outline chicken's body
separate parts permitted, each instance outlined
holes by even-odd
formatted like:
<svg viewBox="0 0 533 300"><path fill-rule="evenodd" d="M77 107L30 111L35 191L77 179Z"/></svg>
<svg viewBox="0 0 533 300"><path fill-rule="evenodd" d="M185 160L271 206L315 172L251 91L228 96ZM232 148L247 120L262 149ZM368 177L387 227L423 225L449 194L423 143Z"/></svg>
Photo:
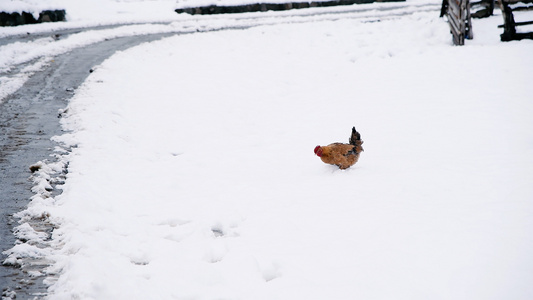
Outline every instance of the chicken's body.
<svg viewBox="0 0 533 300"><path fill-rule="evenodd" d="M349 144L338 143L334 143L326 146L317 146L315 149L315 154L320 157L323 162L329 164L335 165L342 169L346 169L350 167L355 164L358 160L361 152L364 151L362 147L363 142L359 134L354 127L352 129L352 133L349 140Z"/></svg>

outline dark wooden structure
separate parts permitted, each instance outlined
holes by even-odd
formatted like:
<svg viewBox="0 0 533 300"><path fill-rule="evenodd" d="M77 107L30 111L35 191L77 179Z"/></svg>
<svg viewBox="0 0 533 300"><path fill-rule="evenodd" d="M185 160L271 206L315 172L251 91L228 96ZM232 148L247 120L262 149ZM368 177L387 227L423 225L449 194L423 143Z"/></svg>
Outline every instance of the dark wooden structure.
<svg viewBox="0 0 533 300"><path fill-rule="evenodd" d="M504 24L499 26L500 28L504 28L504 32L501 35L501 41L508 41L526 39L533 39L533 32L529 32L521 33L517 32L516 27L518 26L529 25L533 24L533 21L516 22L514 18L514 13L519 13L524 11L533 10L533 0L499 0L499 5L502 11L502 15L504 20Z"/></svg>
<svg viewBox="0 0 533 300"><path fill-rule="evenodd" d="M443 0L441 11L441 18L446 14L448 21L453 38L453 43L456 45L464 45L465 39L473 39L472 25L470 11L470 5L469 0Z"/></svg>
<svg viewBox="0 0 533 300"><path fill-rule="evenodd" d="M278 11L316 7L327 7L360 4L379 2L402 2L407 0L326 0L324 1L298 2L278 3L261 3L227 6L222 6L214 5L198 7L181 8L174 10L178 13L185 13L193 15L199 14L203 15L237 13L258 12L273 11Z"/></svg>
<svg viewBox="0 0 533 300"><path fill-rule="evenodd" d="M66 20L66 10L46 10L39 13L38 19L34 18L33 14L26 12L19 13L17 12L4 12L0 11L0 26L15 26L28 24L32 24L46 22L58 22Z"/></svg>
<svg viewBox="0 0 533 300"><path fill-rule="evenodd" d="M473 18L484 18L492 16L495 6L495 0L482 0L478 1L470 2L470 6L471 16Z"/></svg>

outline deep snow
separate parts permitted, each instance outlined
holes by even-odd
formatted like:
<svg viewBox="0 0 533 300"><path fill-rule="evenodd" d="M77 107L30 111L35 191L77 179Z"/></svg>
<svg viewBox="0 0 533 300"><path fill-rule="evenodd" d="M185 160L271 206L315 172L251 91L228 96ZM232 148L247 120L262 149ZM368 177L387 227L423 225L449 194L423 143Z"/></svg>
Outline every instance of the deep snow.
<svg viewBox="0 0 533 300"><path fill-rule="evenodd" d="M43 166L43 175L68 163L68 173L62 195L54 198L35 197L27 210L20 213L22 233L35 239L45 239L23 224L28 217L46 215L57 227L49 247L32 254L55 261L49 269L50 299L481 299L530 299L533 295L533 236L533 186L532 86L526 81L533 68L533 41L499 43L501 16L474 21L475 39L463 47L452 47L447 23L434 10L373 22L357 19L343 19L297 24L283 24L179 36L121 51L96 68L68 106L61 123L69 133L55 138L65 150L61 163ZM311 153L315 145L347 140L353 125L361 132L365 150L358 164L344 172L323 163ZM10 260L37 250L21 244L13 250ZM46 182L41 181L35 192L44 193Z"/></svg>

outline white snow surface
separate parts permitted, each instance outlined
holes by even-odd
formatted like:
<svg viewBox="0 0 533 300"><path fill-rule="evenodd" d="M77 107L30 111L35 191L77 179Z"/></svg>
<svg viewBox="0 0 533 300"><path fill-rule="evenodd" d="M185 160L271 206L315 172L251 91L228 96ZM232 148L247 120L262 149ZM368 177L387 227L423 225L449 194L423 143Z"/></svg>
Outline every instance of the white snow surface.
<svg viewBox="0 0 533 300"><path fill-rule="evenodd" d="M511 299L524 300L533 298L533 186L531 182L533 171L533 87L529 81L533 67L533 41L499 42L501 16L474 21L475 38L463 47L452 47L448 26L436 10L370 21L366 19L343 18L302 22L297 15L285 21L243 30L227 30L180 35L119 52L96 68L63 112L62 126L68 133L54 138L63 148L60 164L69 166L61 196L44 198L47 181L36 180L36 196L21 216L19 234L30 240L44 238L24 222L31 216L47 216L56 227L46 249L21 244L9 251L11 263L19 257L37 256L53 263L47 270L50 299L421 299ZM346 171L323 163L311 152L316 145L347 141L353 125L361 133L365 149L358 163ZM214 27L232 23L223 18L199 18L192 21ZM182 26L180 22L161 26L160 30ZM44 172L59 167L43 165ZM128 5L140 1L123 1Z"/></svg>
<svg viewBox="0 0 533 300"><path fill-rule="evenodd" d="M110 16L114 14L116 19L117 15L134 15L139 16L153 13L161 15L167 15L174 9L181 8L207 6L211 5L226 6L233 6L260 3L276 3L299 2L313 2L330 1L328 0L315 0L311 1L303 0L294 0L290 1L284 0L263 0L259 1L249 0L92 0L90 1L84 0L0 0L0 11L22 13L23 11L33 13L38 17L39 13L44 10L66 9L69 14L73 16L70 20L83 18L83 16L90 15L93 19L105 16ZM168 11L169 7L172 10Z"/></svg>
<svg viewBox="0 0 533 300"><path fill-rule="evenodd" d="M390 3L367 5L359 5L313 9L294 10L283 12L248 13L232 16L223 15L207 16L191 16L187 14L178 14L173 11L177 4L173 0L135 1L96 0L91 2L80 0L57 0L36 3L29 0L18 0L8 2L19 11L31 11L28 7L35 7L34 13L57 6L66 9L68 21L11 27L0 27L0 38L31 37L27 41L23 39L0 46L0 101L19 89L34 73L49 65L54 56L63 54L77 48L119 37L173 32L182 34L200 31L220 30L224 28L276 24L289 22L293 23L310 22L343 18L355 18L368 21L375 21L417 11L434 10L439 4L424 0L414 0L408 3ZM60 32L69 29L81 30L65 35ZM6 2L0 2L0 7L8 11ZM39 38L32 39L33 35Z"/></svg>

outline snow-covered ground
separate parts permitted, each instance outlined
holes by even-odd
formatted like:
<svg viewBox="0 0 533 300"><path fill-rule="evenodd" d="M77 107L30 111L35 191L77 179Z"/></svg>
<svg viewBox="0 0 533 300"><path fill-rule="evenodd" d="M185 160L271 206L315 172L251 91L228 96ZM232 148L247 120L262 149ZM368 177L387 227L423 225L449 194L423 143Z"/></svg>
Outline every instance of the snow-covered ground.
<svg viewBox="0 0 533 300"><path fill-rule="evenodd" d="M117 22L122 19L130 20L133 18L152 17L156 16L167 18L171 17L173 10L179 6L177 0L93 0L89 1L85 0L3 0L0 3L0 11L11 12L29 12L38 15L41 11L46 10L65 9L67 13L68 22L79 21L89 21L94 22L113 19Z"/></svg>
<svg viewBox="0 0 533 300"><path fill-rule="evenodd" d="M0 97L0 101L20 88L32 74L48 65L54 56L62 54L77 48L119 37L141 35L166 32L183 34L201 31L209 31L227 28L246 28L252 26L286 23L305 23L323 20L335 20L341 18L353 18L368 22L375 22L385 18L396 17L418 11L434 11L440 4L425 0L406 3L389 3L369 5L360 5L314 9L294 10L283 12L252 13L235 15L197 16L193 17L186 14L177 14L173 10L177 3L171 0L119 2L107 0L100 0L99 6L83 1L56 1L49 4L27 2L31 0L21 0L10 6L21 11L32 5L37 8L33 13L56 6L66 8L68 22L47 23L13 27L0 27ZM8 39L15 39L21 37L15 42L2 42L1 38ZM66 35L61 32L65 30L80 30Z"/></svg>
<svg viewBox="0 0 533 300"><path fill-rule="evenodd" d="M181 35L121 51L96 68L63 113L62 125L68 133L57 137L61 162L42 167L43 173L69 165L62 195L52 199L36 195L26 211L21 212L20 234L31 240L47 239L24 224L28 218L47 216L56 227L48 248L41 249L21 244L10 251L10 261L29 254L54 262L49 269L50 299L460 299L531 299L533 295L533 184L533 110L531 76L533 68L533 41L499 42L501 16L473 21L475 38L462 47L452 47L448 24L438 17L438 4L433 10L387 18L334 18L302 22L298 15L244 30L228 30ZM356 166L344 171L324 164L311 152L316 145L347 141L352 125L361 132L365 150ZM188 17L191 22L214 27L234 24L235 19ZM157 29L182 26L178 19ZM35 191L45 191L45 181Z"/></svg>

